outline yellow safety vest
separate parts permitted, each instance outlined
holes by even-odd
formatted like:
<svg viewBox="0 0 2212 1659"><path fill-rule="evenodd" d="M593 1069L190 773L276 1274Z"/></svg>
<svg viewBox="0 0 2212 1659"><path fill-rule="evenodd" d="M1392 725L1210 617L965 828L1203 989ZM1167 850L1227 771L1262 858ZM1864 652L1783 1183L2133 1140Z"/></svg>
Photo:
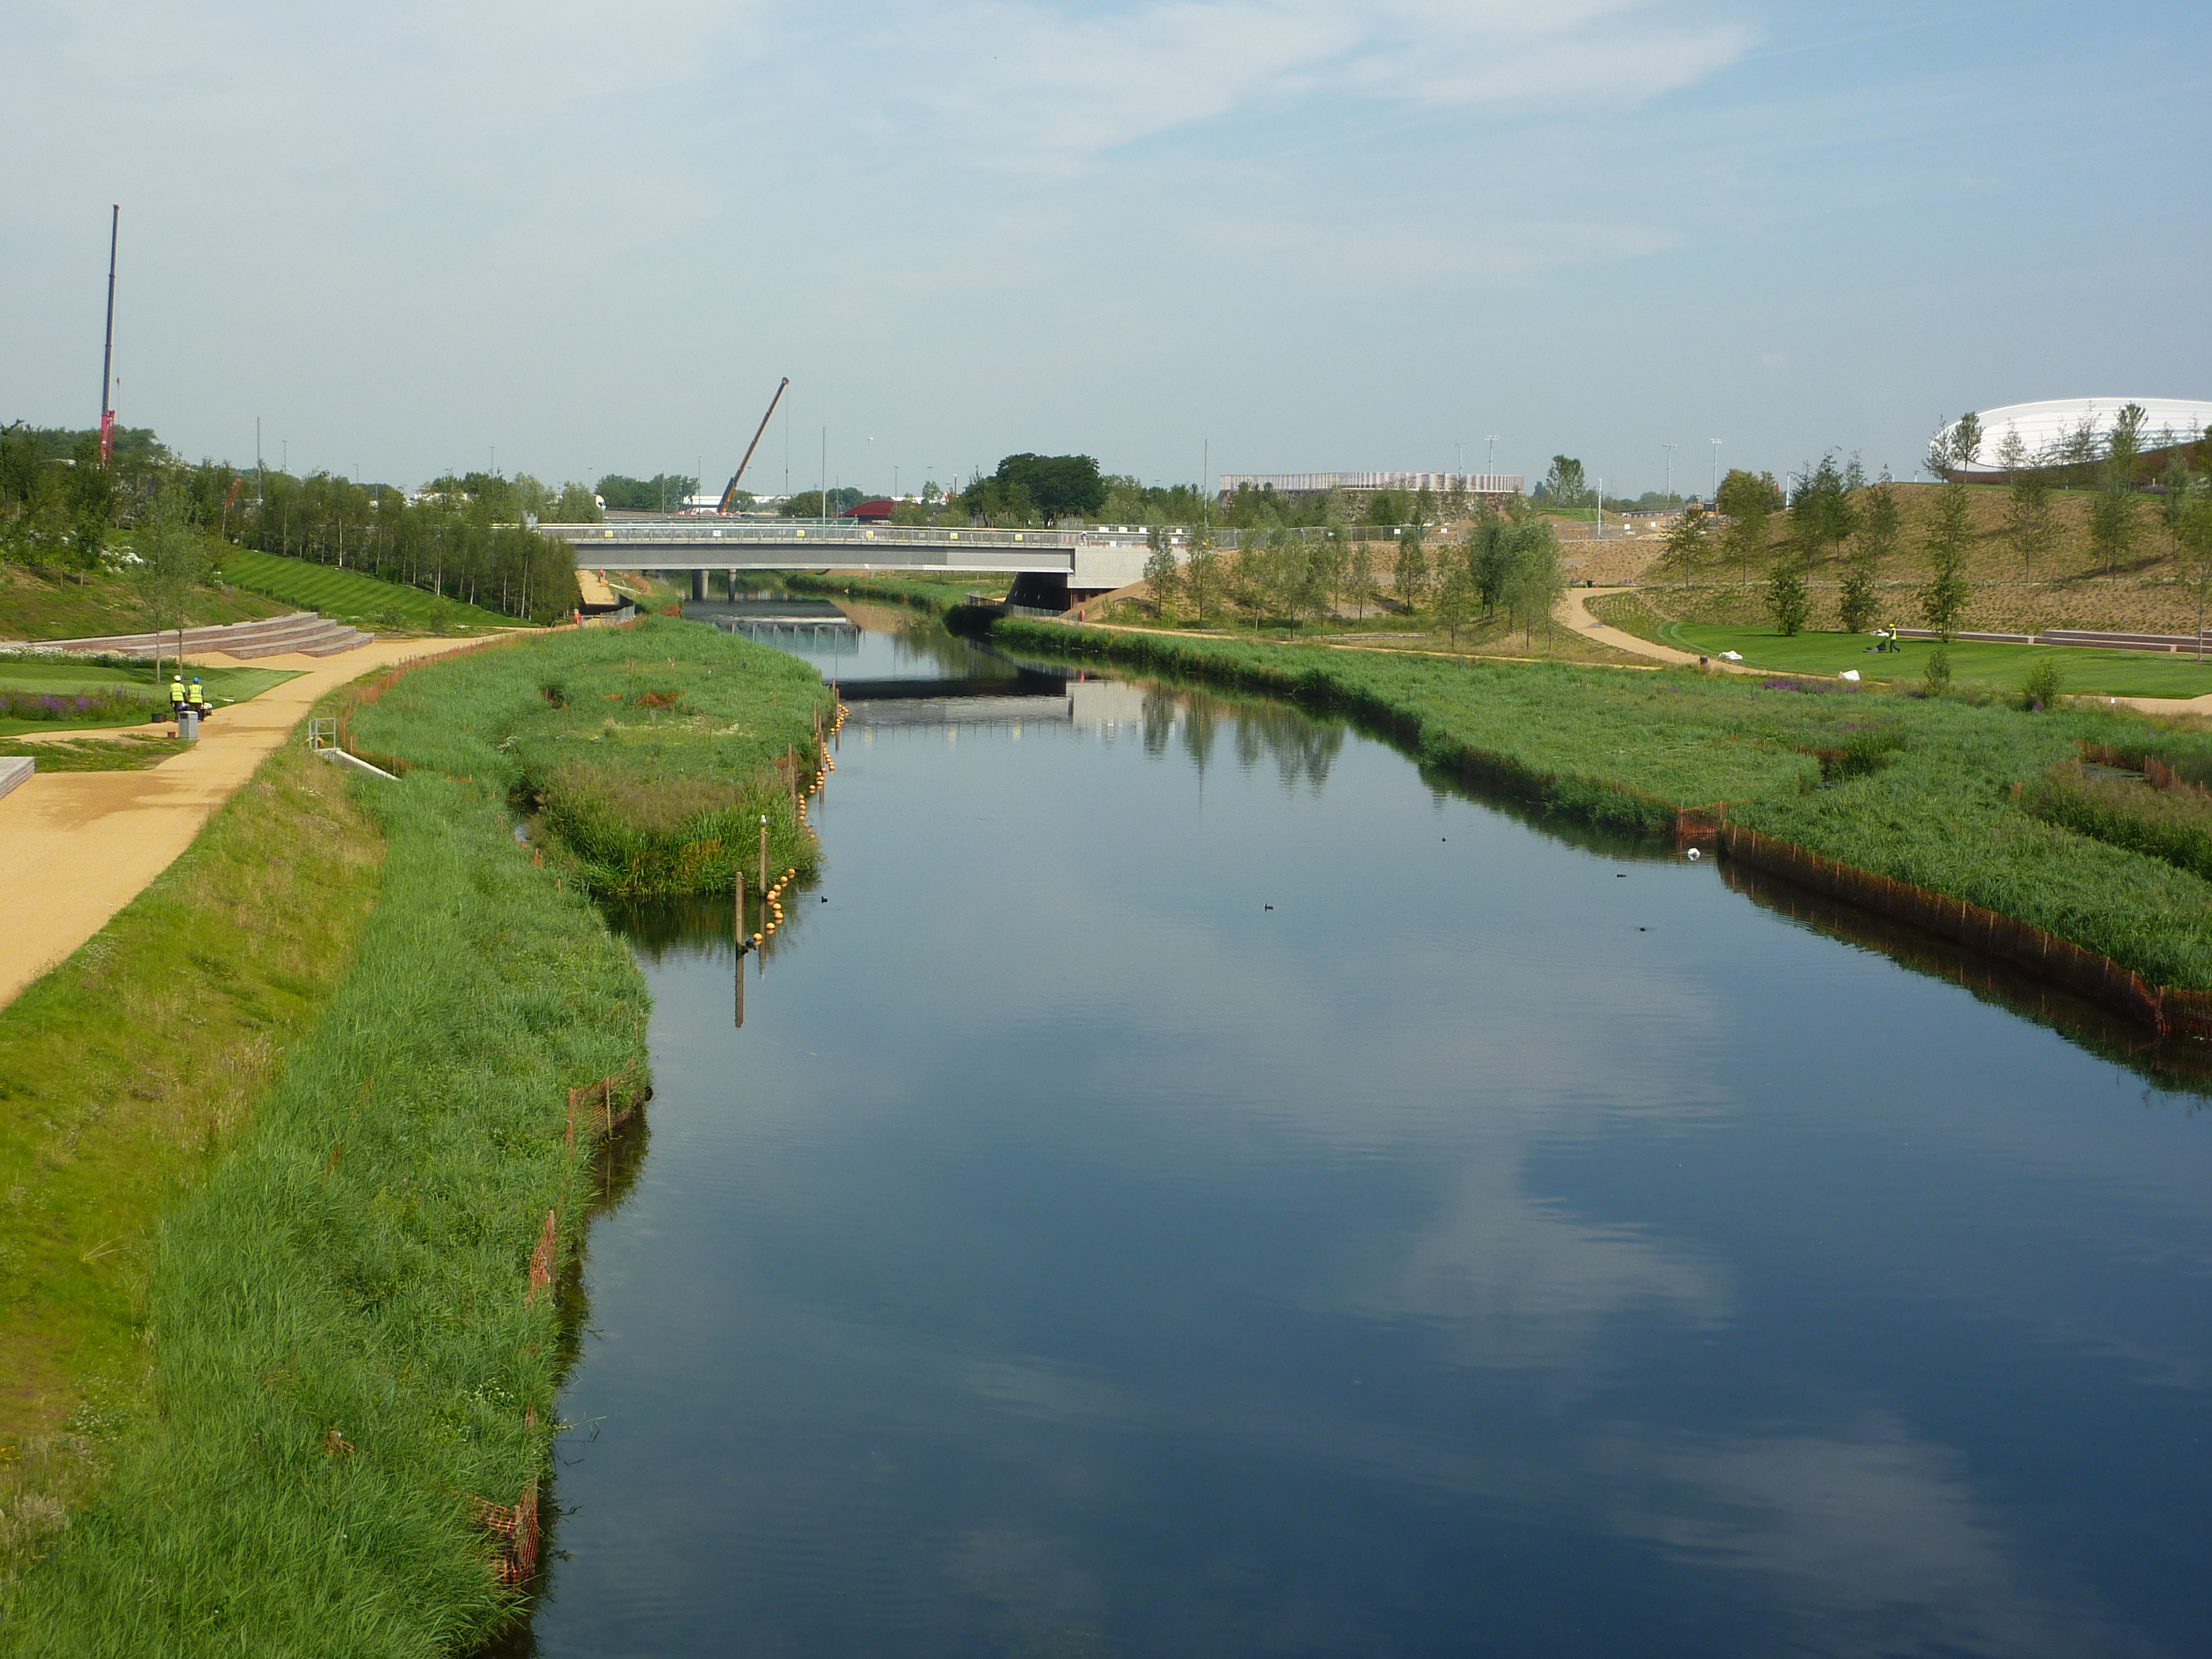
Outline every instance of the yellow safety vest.
<svg viewBox="0 0 2212 1659"><path fill-rule="evenodd" d="M173 704L181 706L185 701L185 690L180 681L173 682L170 690L170 697Z"/></svg>

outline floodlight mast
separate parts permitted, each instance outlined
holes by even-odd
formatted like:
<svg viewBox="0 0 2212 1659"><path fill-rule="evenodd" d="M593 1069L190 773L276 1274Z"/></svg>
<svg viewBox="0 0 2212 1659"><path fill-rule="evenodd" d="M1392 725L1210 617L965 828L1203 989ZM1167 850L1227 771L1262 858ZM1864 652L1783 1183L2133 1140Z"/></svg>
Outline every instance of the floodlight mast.
<svg viewBox="0 0 2212 1659"><path fill-rule="evenodd" d="M102 466L107 465L112 459L113 414L111 400L112 334L118 244L119 234L119 204L112 204L111 240L111 259L107 278L106 328L103 356L103 379L100 435L100 460Z"/></svg>
<svg viewBox="0 0 2212 1659"><path fill-rule="evenodd" d="M727 514L732 511L739 481L762 437L784 390L789 386L788 377L782 377L748 448L737 470L726 486L717 508L718 514Z"/></svg>

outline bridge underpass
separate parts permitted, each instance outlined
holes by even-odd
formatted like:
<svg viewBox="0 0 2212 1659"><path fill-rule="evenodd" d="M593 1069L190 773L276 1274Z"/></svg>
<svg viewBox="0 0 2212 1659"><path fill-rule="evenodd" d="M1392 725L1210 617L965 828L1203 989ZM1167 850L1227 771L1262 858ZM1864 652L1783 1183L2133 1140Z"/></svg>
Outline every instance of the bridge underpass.
<svg viewBox="0 0 2212 1659"><path fill-rule="evenodd" d="M736 576L747 572L845 569L870 574L969 574L1013 578L1010 603L1055 611L1139 580L1150 548L1143 531L1062 531L991 527L956 529L691 518L620 521L595 525L541 525L541 534L571 544L579 568L690 573L692 599L705 600L710 573L726 573L736 598Z"/></svg>

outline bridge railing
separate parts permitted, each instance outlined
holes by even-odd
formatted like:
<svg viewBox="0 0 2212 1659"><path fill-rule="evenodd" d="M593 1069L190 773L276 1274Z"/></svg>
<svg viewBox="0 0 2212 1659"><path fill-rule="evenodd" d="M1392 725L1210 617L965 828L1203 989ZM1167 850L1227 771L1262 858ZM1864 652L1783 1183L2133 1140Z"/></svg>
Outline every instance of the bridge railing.
<svg viewBox="0 0 2212 1659"><path fill-rule="evenodd" d="M930 528L812 521L779 523L702 520L540 526L542 533L583 546L606 540L629 546L669 544L691 548L717 541L738 545L869 544L940 547L951 544L996 548L1072 548L1078 544L1081 532L992 527Z"/></svg>

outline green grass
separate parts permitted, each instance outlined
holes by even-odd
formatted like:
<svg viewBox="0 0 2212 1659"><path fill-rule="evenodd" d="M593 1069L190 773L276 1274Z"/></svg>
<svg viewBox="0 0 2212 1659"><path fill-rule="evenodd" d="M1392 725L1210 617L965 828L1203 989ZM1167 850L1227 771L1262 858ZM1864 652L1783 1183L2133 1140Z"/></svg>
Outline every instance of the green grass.
<svg viewBox="0 0 2212 1659"><path fill-rule="evenodd" d="M631 895L726 891L740 871L757 886L758 819L769 817L772 868L812 872L817 854L778 768L794 750L805 775L812 767L814 711L830 716L830 696L816 670L789 654L693 622L653 617L623 629L566 631L495 646L414 669L347 715L346 737L368 759L495 781L506 797L538 811L580 881L597 893Z"/></svg>
<svg viewBox="0 0 2212 1659"><path fill-rule="evenodd" d="M526 626L516 619L400 584L385 581L355 571L240 547L224 547L221 553L222 573L225 581L280 600L295 609L316 611L329 617L358 625L447 634Z"/></svg>
<svg viewBox="0 0 2212 1659"><path fill-rule="evenodd" d="M1954 641L1946 649L1954 681L2015 690L2035 665L2047 660L2058 665L2069 694L2185 698L2212 694L2212 654L2201 664L2191 656L2135 651ZM1868 680L1918 682L1924 677L1928 657L1937 647L1934 641L1905 640L1900 652L1871 653L1872 635L1806 632L1786 637L1770 629L1746 629L1675 621L1661 622L1650 636L1680 649L1716 657L1727 649L1738 650L1748 664L1793 673L1832 675L1853 668Z"/></svg>
<svg viewBox="0 0 2212 1659"><path fill-rule="evenodd" d="M794 572L781 574L781 585L793 592L828 597L848 597L904 604L936 613L962 605L971 592L1002 599L1009 583L988 573L895 577Z"/></svg>
<svg viewBox="0 0 2212 1659"><path fill-rule="evenodd" d="M91 573L80 581L72 574L39 572L0 562L0 640L38 641L140 633L149 628L138 589L127 575L113 572ZM289 607L252 592L214 587L194 590L185 608L189 625L198 626L258 619L282 614Z"/></svg>
<svg viewBox="0 0 2212 1659"><path fill-rule="evenodd" d="M62 660L0 654L0 736L31 732L101 728L147 722L157 713L166 716L168 707L166 687L176 667L172 659L158 678L153 663L104 659ZM240 667L196 669L206 695L218 707L245 702L296 676L297 671ZM12 718L5 712L14 702L10 696L91 700L94 706L80 716L56 719Z"/></svg>
<svg viewBox="0 0 2212 1659"><path fill-rule="evenodd" d="M143 769L184 751L191 746L181 739L135 732L116 739L68 738L32 743L0 738L0 757L33 757L40 772Z"/></svg>
<svg viewBox="0 0 2212 1659"><path fill-rule="evenodd" d="M1639 673L1555 665L1463 662L1146 635L1115 635L1015 618L995 623L992 636L1019 649L1096 655L1211 676L1361 711L1395 731L1427 762L1531 799L1559 814L1653 831L1672 829L1676 808L1727 801L1729 819L1846 862L2014 916L2122 963L2154 984L2212 988L2212 883L2158 856L2031 815L2017 793L2088 743L2155 752L2191 777L2212 768L2212 734L2166 727L2134 712L2078 706L2031 714L1994 699L1911 697L1876 688L1768 689L1757 679L1680 670ZM1856 772L1839 763L1852 750L1872 763Z"/></svg>
<svg viewBox="0 0 2212 1659"><path fill-rule="evenodd" d="M95 1656L235 1651L258 1655L433 1656L467 1646L512 1606L468 1517L466 1494L508 1504L547 1467L562 1333L553 1297L526 1304L526 1265L549 1208L572 1252L595 1188L587 1145L563 1145L565 1089L609 1075L644 1075L646 993L635 966L580 893L563 889L507 835L493 789L419 773L396 785L361 779L350 786L385 835L382 898L359 935L352 969L221 1166L166 1215L150 1271L143 1353L154 1373L150 1409L78 1413L112 1468L95 1498L16 1589L3 1631L10 1652Z"/></svg>
<svg viewBox="0 0 2212 1659"><path fill-rule="evenodd" d="M161 1211L198 1187L337 985L380 885L380 840L327 767L290 748L273 757L211 819L187 851L69 959L0 1011L0 1582L21 1567L115 1453L115 1429L143 1416L150 1376L142 1332ZM176 744L112 742L100 749L168 751ZM36 746L42 767L70 744Z"/></svg>

